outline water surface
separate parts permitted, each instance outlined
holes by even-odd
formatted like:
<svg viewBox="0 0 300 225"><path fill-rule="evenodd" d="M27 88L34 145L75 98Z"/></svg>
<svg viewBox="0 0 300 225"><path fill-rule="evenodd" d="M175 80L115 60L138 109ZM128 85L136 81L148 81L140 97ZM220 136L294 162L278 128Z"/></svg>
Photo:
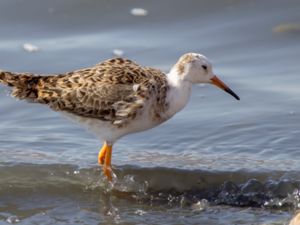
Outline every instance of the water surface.
<svg viewBox="0 0 300 225"><path fill-rule="evenodd" d="M112 57L114 49L122 49L127 57L144 65L158 67L167 72L181 54L192 51L203 53L213 61L216 73L242 98L240 102L211 86L195 85L191 100L185 109L166 123L149 131L125 137L114 146L113 162L118 179L112 188L104 179L97 165L97 152L102 144L84 130L43 106L17 101L9 96L9 89L1 85L0 96L0 154L0 224L19 222L23 224L232 224L286 224L299 206L299 188L300 106L299 84L300 32L295 28L300 22L300 2L295 0L237 1L228 0L222 1L130 1L126 0L98 1L68 0L60 1L13 0L0 2L0 68L13 71L26 71L44 74L59 73L93 65L102 60ZM137 7L148 9L148 16L136 17L130 14L130 10ZM41 49L35 53L28 53L21 48L24 43L32 43Z"/></svg>

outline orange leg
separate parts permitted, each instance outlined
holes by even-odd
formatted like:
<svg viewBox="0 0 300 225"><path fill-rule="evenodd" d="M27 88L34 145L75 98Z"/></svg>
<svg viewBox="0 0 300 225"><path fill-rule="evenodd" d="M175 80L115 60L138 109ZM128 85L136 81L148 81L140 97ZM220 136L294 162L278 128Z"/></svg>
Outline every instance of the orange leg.
<svg viewBox="0 0 300 225"><path fill-rule="evenodd" d="M98 159L98 163L99 165L103 165L105 160L105 157L107 149L107 144L105 141L104 143L100 151L99 150Z"/></svg>
<svg viewBox="0 0 300 225"><path fill-rule="evenodd" d="M112 179L112 172L111 165L112 149L112 145L107 144L106 151L105 159L103 167L103 173L104 173L110 182Z"/></svg>

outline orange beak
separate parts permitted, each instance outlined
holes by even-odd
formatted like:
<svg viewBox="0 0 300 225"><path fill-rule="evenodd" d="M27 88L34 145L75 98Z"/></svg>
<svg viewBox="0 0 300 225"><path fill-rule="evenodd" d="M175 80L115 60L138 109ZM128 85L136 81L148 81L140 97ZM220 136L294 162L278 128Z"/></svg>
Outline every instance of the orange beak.
<svg viewBox="0 0 300 225"><path fill-rule="evenodd" d="M240 100L239 96L237 95L224 83L216 76L215 75L212 79L211 77L211 83L222 89L226 92L228 93L238 100Z"/></svg>

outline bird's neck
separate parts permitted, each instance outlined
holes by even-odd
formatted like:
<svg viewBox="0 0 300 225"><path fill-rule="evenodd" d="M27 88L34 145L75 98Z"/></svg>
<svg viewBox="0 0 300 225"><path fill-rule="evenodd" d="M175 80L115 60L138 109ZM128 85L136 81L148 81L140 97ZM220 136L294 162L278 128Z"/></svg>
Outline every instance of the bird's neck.
<svg viewBox="0 0 300 225"><path fill-rule="evenodd" d="M169 105L169 107L167 111L167 116L171 117L178 112L183 109L189 100L191 94L192 84L191 82L183 80L175 69L172 69L167 75L168 84L170 89L169 90L167 97L167 101Z"/></svg>

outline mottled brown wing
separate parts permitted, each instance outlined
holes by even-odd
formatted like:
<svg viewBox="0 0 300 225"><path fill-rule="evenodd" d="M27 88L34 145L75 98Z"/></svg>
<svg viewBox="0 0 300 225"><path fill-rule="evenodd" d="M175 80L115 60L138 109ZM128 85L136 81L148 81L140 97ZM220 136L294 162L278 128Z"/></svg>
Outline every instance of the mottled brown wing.
<svg viewBox="0 0 300 225"><path fill-rule="evenodd" d="M91 68L80 70L62 75L45 77L40 81L38 91L38 101L47 104L53 109L57 111L64 111L78 115L108 121L119 126L126 124L131 119L135 118L144 105L147 100L147 96L154 93L155 90L159 90L161 85L166 85L166 80L164 74L157 70L148 68L143 68L129 60L119 58L106 61ZM156 91L158 94L160 91Z"/></svg>

